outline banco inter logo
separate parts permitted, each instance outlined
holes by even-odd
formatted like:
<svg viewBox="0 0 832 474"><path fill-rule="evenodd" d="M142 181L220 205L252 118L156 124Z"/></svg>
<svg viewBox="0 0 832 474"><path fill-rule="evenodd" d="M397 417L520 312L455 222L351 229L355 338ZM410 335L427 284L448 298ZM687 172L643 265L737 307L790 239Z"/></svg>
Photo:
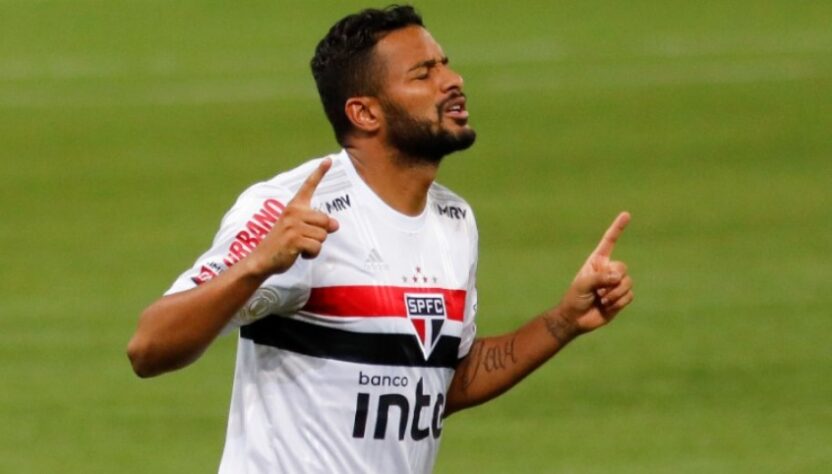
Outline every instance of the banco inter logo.
<svg viewBox="0 0 832 474"><path fill-rule="evenodd" d="M447 315L444 297L444 294L424 293L404 293L407 315L415 330L426 361L429 357L438 340Z"/></svg>

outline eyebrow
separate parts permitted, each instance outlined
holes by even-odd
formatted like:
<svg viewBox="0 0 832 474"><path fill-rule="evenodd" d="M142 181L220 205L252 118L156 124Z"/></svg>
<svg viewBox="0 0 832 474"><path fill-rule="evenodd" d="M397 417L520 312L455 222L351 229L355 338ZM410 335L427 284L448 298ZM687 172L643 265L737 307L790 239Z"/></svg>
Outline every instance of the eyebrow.
<svg viewBox="0 0 832 474"><path fill-rule="evenodd" d="M441 63L441 64L446 65L449 63L449 59L446 55L439 59L431 59L420 62L409 69L408 72L410 72L422 68L426 68L430 69Z"/></svg>

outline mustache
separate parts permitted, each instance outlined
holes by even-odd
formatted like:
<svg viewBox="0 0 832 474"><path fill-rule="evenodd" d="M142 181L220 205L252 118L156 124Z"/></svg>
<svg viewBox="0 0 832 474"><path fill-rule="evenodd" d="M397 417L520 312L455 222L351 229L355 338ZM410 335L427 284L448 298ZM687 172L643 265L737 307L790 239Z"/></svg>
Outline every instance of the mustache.
<svg viewBox="0 0 832 474"><path fill-rule="evenodd" d="M437 113L440 115L450 101L460 98L468 98L463 92L459 91L454 91L446 98L441 101L437 104Z"/></svg>

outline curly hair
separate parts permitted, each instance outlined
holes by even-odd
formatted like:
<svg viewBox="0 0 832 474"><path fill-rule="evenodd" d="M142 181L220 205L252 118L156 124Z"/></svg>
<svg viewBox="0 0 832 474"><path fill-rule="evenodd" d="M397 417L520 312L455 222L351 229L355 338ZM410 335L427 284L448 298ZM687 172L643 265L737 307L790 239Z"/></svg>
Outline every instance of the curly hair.
<svg viewBox="0 0 832 474"><path fill-rule="evenodd" d="M336 139L343 146L346 134L353 128L343 109L349 97L377 94L379 87L377 79L379 75L379 65L375 62L372 54L375 45L389 32L413 25L424 26L422 19L413 7L408 5L392 5L382 9L367 9L345 17L332 26L328 33L318 44L310 64L324 110L334 130Z"/></svg>

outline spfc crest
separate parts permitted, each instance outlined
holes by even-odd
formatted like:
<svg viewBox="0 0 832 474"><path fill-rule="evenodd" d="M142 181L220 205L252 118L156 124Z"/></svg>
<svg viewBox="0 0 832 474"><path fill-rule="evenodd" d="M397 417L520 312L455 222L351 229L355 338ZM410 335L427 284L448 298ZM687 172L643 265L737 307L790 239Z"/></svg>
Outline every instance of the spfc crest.
<svg viewBox="0 0 832 474"><path fill-rule="evenodd" d="M440 336L447 315L444 295L440 293L404 293L407 315L414 328L425 358L428 359Z"/></svg>

